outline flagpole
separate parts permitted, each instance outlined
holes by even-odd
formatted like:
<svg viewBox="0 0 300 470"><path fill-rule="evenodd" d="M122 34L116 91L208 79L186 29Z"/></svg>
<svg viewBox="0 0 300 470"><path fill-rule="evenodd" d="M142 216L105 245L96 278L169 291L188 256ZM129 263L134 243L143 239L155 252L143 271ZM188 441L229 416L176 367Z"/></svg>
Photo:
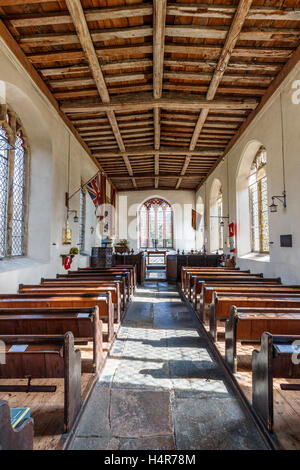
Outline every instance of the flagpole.
<svg viewBox="0 0 300 470"><path fill-rule="evenodd" d="M100 173L100 175L102 174L99 170L94 176L87 181L87 182L80 186L81 187L70 196L69 195L68 200L69 202L71 198L72 198L83 188L91 181Z"/></svg>

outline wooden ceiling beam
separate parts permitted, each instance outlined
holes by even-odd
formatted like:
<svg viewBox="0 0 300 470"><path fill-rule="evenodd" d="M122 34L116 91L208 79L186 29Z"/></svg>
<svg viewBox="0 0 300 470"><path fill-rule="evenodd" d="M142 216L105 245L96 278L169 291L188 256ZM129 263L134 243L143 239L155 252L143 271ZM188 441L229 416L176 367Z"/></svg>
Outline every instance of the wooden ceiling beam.
<svg viewBox="0 0 300 470"><path fill-rule="evenodd" d="M206 39L221 40L226 38L228 33L228 27L217 27L193 25L173 25L165 27L165 35L169 37L175 37L195 39ZM239 39L245 41L286 41L291 42L292 40L297 41L299 37L299 29L295 28L248 28L240 33ZM59 33L45 34L43 33L18 37L18 43L22 46L26 46L32 48L37 47L71 45L77 45L81 42L76 34L68 33ZM153 28L149 26L128 27L130 28L94 30L89 33L93 42L102 42L114 40L142 38L155 36ZM160 0L161 4L165 0Z"/></svg>
<svg viewBox="0 0 300 470"><path fill-rule="evenodd" d="M82 77L78 78L64 78L56 80L51 80L48 82L51 86L56 88L75 87L91 85L95 85L95 80L91 77ZM147 77L145 73L133 73L129 74L114 74L109 76L105 76L105 80L107 84L118 82L124 82L141 80L145 80Z"/></svg>
<svg viewBox="0 0 300 470"><path fill-rule="evenodd" d="M131 177L137 179L135 180L150 179L148 178L155 179L163 178L166 179L175 179L178 177L177 174L171 175L173 174L168 173L168 174L161 173L155 176L153 173L147 172L149 173L136 173ZM205 175L205 171L202 173L199 172L192 175L188 175L182 176L182 179L189 180L197 180L197 178L202 177ZM125 181L123 180L128 180L128 176L126 176L119 174L111 174L111 178L114 180Z"/></svg>
<svg viewBox="0 0 300 470"><path fill-rule="evenodd" d="M153 155L166 156L173 156L180 155L184 156L187 154L194 156L206 157L208 160L215 157L220 156L222 152L219 150L204 149L200 150L195 150L190 153L189 149L172 147L162 147L157 152L153 147L148 146L142 147L137 150L129 147L126 148L126 154L132 156L149 156ZM96 153L93 155L97 158L106 157L122 157L123 153L119 151L115 152L102 152Z"/></svg>
<svg viewBox="0 0 300 470"><path fill-rule="evenodd" d="M87 25L86 21L80 0L66 0L66 4L72 18L74 26L77 32L77 40L81 45L90 66L91 71L95 81L100 96L103 103L109 103L110 99L106 84L93 43L91 37L89 29Z"/></svg>
<svg viewBox="0 0 300 470"><path fill-rule="evenodd" d="M235 84L242 86L251 85L261 85L268 86L274 77L275 76L270 75L258 74L253 75L239 74L230 74L228 73L222 77L221 82L223 84L229 83L231 86ZM164 72L164 78L168 79L198 81L209 81L213 78L213 74L200 72L201 73L176 71Z"/></svg>
<svg viewBox="0 0 300 470"><path fill-rule="evenodd" d="M268 62L275 58L278 60L285 60L291 56L293 52L293 48L289 47L244 47L236 47L231 56L240 60L241 57L253 59L255 57L262 59ZM215 60L219 57L222 50L222 46L200 45L190 45L177 43L165 43L165 52L170 53L180 54L185 56L190 54L211 60ZM100 48L96 48L96 54L102 60L111 61L113 57L117 57L126 55L135 57L136 55L145 54L152 54L153 50L152 44L137 44L133 45L108 46ZM85 59L84 52L80 50L62 51L57 52L29 53L27 56L33 64L47 64L66 61L69 62Z"/></svg>
<svg viewBox="0 0 300 470"><path fill-rule="evenodd" d="M110 97L100 64L93 43L91 36L80 0L65 0L80 42L89 64L101 99L104 104L110 103ZM106 113L117 143L121 152L125 153L125 147L113 109L108 109ZM132 169L128 157L124 154L123 158L129 175L132 176ZM135 182L133 179L133 183L135 186Z"/></svg>
<svg viewBox="0 0 300 470"><path fill-rule="evenodd" d="M23 46L33 47L67 45L76 45L82 42L76 34L68 33L54 33L52 34L37 34L18 37L18 43ZM98 42L102 42L119 39L126 39L143 38L147 36L152 36L153 32L153 28L148 26L142 26L129 28L115 29L105 29L97 31L93 30L91 32L87 26L87 30L89 31L89 35L92 41ZM69 6L68 0L65 1ZM79 23L78 18L76 23ZM83 9L82 11L84 16Z"/></svg>
<svg viewBox="0 0 300 470"><path fill-rule="evenodd" d="M104 173L107 177L109 182L110 178L106 174L97 159L92 155L91 151L82 138L72 123L68 118L61 110L58 103L51 93L49 89L33 66L10 33L1 19L0 22L0 36L3 41L11 52L19 62L34 84L42 94L54 108L66 126L88 155L100 171ZM41 3L40 1L34 3Z"/></svg>
<svg viewBox="0 0 300 470"><path fill-rule="evenodd" d="M263 108L278 89L281 85L288 75L300 61L300 47L299 45L289 60L284 66L280 72L276 77L269 87L267 91L260 102L257 108L252 112L249 115L233 138L228 144L225 149L223 155L221 155L208 173L205 177L199 184L196 189L197 192L202 185L225 157L228 153L233 147L237 141L243 134L258 114Z"/></svg>
<svg viewBox="0 0 300 470"><path fill-rule="evenodd" d="M118 192L128 192L139 191L152 190L154 189L154 185L149 185L149 184L146 186L140 186L136 188L120 188L119 187ZM171 190L176 190L170 185L160 184L158 188L158 189ZM193 186L188 188L183 188L193 190L194 188L194 183ZM176 178L177 177L173 178L176 179Z"/></svg>
<svg viewBox="0 0 300 470"><path fill-rule="evenodd" d="M225 39L228 34L228 28L222 26L218 27L210 26L188 25L177 25L175 26L167 26L165 34L169 37L177 37L220 40ZM294 38L296 41L299 36L299 29L295 28L259 28L256 27L252 28L247 28L239 33L239 40L252 41L283 41L287 40L290 41ZM244 22L246 19L246 15L244 15ZM236 14L240 13L238 9ZM246 8L247 3L246 3L244 8Z"/></svg>
<svg viewBox="0 0 300 470"><path fill-rule="evenodd" d="M225 99L209 100L197 97L197 95L189 94L171 93L164 93L161 99L155 100L150 94L142 93L113 98L109 103L100 103L81 101L65 103L60 108L67 113L95 113L112 110L117 111L126 111L130 112L139 111L146 111L153 108L163 108L171 110L181 110L198 111L201 109L216 109L221 110L236 109L245 110L250 109L255 109L258 103L257 99L234 99L236 100Z"/></svg>
<svg viewBox="0 0 300 470"><path fill-rule="evenodd" d="M206 97L208 101L213 100L217 91L219 85L225 72L233 51L242 29L247 15L252 3L252 0L240 0L237 11L235 15L229 31L221 54L216 68L207 93ZM203 109L200 114L190 145L190 150L193 150L196 146L203 126L208 115L208 109Z"/></svg>
<svg viewBox="0 0 300 470"><path fill-rule="evenodd" d="M174 16L186 16L196 18L207 18L232 19L236 11L236 7L228 5L188 4L169 4L167 8L167 14ZM85 9L84 13L87 21L100 21L134 17L152 15L153 11L152 4L149 4L121 7ZM63 12L56 12L45 14L36 14L20 15L9 17L9 21L12 26L17 28L22 27L46 26L68 24L72 22L71 16ZM300 21L300 8L278 8L262 6L257 8L257 6L250 9L247 16L247 20L263 20L286 21ZM1 0L1 6L6 6L24 4L20 0L14 2L7 0ZM26 4L43 3L36 0L31 1L27 1Z"/></svg>
<svg viewBox="0 0 300 470"><path fill-rule="evenodd" d="M176 4L168 4L168 15L181 16L191 16L195 18L207 18L232 19L237 10L236 6L226 5L196 4ZM300 20L300 8L279 8L264 6L254 6L249 11L247 15L247 20L269 20L296 21Z"/></svg>
<svg viewBox="0 0 300 470"><path fill-rule="evenodd" d="M252 4L252 0L240 0L237 10L228 33L226 31L226 40L221 54L213 76L211 80L209 88L206 95L207 100L213 100L229 61L233 50L239 37L247 15ZM190 151L194 150L198 142L198 140L209 113L209 109L202 109L194 130L194 132L190 144ZM182 172L183 176L188 167L190 160L188 155L187 157ZM182 179L180 178L175 189L179 189ZM202 33L204 28L200 28Z"/></svg>
<svg viewBox="0 0 300 470"><path fill-rule="evenodd" d="M113 20L120 18L128 18L140 16L152 15L152 4L145 5L141 5L121 7L105 8L99 9L97 8L84 10L85 17L88 22L97 21ZM28 15L24 16L24 15L14 17L9 19L10 23L15 27L26 27L69 24L72 23L72 19L70 15L63 12L56 12L56 13ZM1 1L1 5L4 3ZM30 1L25 3L31 3ZM14 2L15 5L18 2Z"/></svg>
<svg viewBox="0 0 300 470"><path fill-rule="evenodd" d="M258 63L244 62L240 62L236 61L228 64L227 69L227 73L238 72L252 72L266 74L274 74L278 73L281 67L281 63L263 62ZM165 66L176 68L189 67L197 68L201 70L205 69L209 72L213 73L215 69L217 64L217 60L209 60L185 59L174 59L166 58L165 61ZM173 73L174 69L171 70Z"/></svg>
<svg viewBox="0 0 300 470"><path fill-rule="evenodd" d="M167 0L153 0L153 96L155 100L161 99L162 95L163 82L164 62L165 29L166 25L166 16ZM153 108L154 132L154 146L155 150L159 150L160 148L161 122L160 124L160 108ZM155 175L159 174L159 154L154 155L155 165ZM158 188L159 184L159 178L155 177L155 188Z"/></svg>
<svg viewBox="0 0 300 470"><path fill-rule="evenodd" d="M122 69L130 69L139 68L152 67L153 62L149 59L134 59L130 61L117 61L100 65L103 72L109 72ZM74 75L91 72L90 71L89 67L84 65L72 65L70 66L60 67L44 68L39 70L42 75L46 77L49 76L60 76L65 74Z"/></svg>
<svg viewBox="0 0 300 470"><path fill-rule="evenodd" d="M111 61L112 57L116 57L126 55L148 54L152 53L152 44L135 44L137 45L121 46L114 46L99 48L95 49L98 58L102 60ZM79 50L73 51L46 52L44 53L29 53L28 56L29 60L34 64L41 63L52 63L54 64L59 61L63 62L64 61L70 62L85 59L84 51Z"/></svg>

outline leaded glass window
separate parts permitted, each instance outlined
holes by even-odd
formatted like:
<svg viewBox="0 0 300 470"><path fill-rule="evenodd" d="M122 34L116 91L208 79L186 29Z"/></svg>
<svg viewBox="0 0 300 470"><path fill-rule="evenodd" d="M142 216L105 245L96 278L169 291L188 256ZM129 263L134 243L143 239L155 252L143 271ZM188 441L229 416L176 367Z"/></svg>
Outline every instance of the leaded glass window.
<svg viewBox="0 0 300 470"><path fill-rule="evenodd" d="M24 141L21 133L18 133L17 138L16 136L13 166L12 193L12 218L11 229L12 233L11 238L11 256L20 256L24 255L24 228L25 206L25 185L26 177L25 173L26 169L25 153L24 148Z"/></svg>
<svg viewBox="0 0 300 470"><path fill-rule="evenodd" d="M223 249L224 231L224 227L222 223L221 223L223 215L223 198L221 189L220 189L217 200L218 222L218 235L219 247L218 249L222 251Z"/></svg>
<svg viewBox="0 0 300 470"><path fill-rule="evenodd" d="M269 253L269 231L268 208L268 194L266 168L267 158L266 151L262 146L256 155L250 170L249 179L249 194L250 216L251 244L251 248L252 252Z"/></svg>
<svg viewBox="0 0 300 470"><path fill-rule="evenodd" d="M27 182L27 157L25 143L20 124L14 118L15 128L12 130L10 117L8 113L6 122L0 126L0 136L4 136L11 146L10 150L0 150L0 258L21 256L25 255L26 251L25 228L26 230L26 202L27 194L26 190ZM7 129L9 129L9 138Z"/></svg>
<svg viewBox="0 0 300 470"><path fill-rule="evenodd" d="M164 200L158 198L154 198L145 202L142 206L139 213L139 222L140 244L141 248L173 248L173 211L170 205Z"/></svg>
<svg viewBox="0 0 300 470"><path fill-rule="evenodd" d="M4 257L6 253L7 226L7 213L8 191L9 164L8 155L8 150L0 150L0 258ZM0 137L2 136L7 139L7 135L5 129L0 125Z"/></svg>

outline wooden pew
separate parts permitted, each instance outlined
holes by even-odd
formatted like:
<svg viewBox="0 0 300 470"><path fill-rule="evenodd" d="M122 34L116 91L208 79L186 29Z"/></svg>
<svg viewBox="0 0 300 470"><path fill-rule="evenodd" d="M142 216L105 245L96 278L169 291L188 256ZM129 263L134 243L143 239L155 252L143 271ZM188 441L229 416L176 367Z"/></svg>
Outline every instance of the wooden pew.
<svg viewBox="0 0 300 470"><path fill-rule="evenodd" d="M68 274L72 275L76 275L80 276L81 274L90 276L97 275L112 275L110 276L118 275L125 276L126 280L126 285L128 285L130 294L131 296L134 292L135 287L134 284L134 276L132 271L128 269L124 270L120 269L102 268L94 268L82 269L82 268L75 271L68 271Z"/></svg>
<svg viewBox="0 0 300 470"><path fill-rule="evenodd" d="M117 294L118 300L118 305L121 301L120 308L124 314L127 305L126 296L126 290L123 289L124 285L123 280L110 280L112 281L103 280L105 281L97 280L75 279L66 277L62 279L56 278L53 279L49 278L50 279L41 278L41 285L46 286L55 286L55 285L65 287L71 286L72 287L86 287L90 288L94 287L98 288L103 287L116 287Z"/></svg>
<svg viewBox="0 0 300 470"><path fill-rule="evenodd" d="M217 267L197 267L185 266L181 268L181 288L184 293L185 289L185 283L186 277L188 272L200 273L207 272L217 273L238 271L240 270L239 268L235 268Z"/></svg>
<svg viewBox="0 0 300 470"><path fill-rule="evenodd" d="M68 271L69 276L86 276L90 277L93 276L97 277L102 276L120 276L125 278L126 288L127 286L128 295L129 299L133 294L134 288L132 271L128 269L124 270L120 269L103 268L83 269L76 271Z"/></svg>
<svg viewBox="0 0 300 470"><path fill-rule="evenodd" d="M252 354L252 406L267 427L269 431L273 432L274 420L273 378L290 378L300 379L299 351L294 343L295 342L300 345L300 335L273 335L268 332L263 332L261 339L261 347L260 351L254 350ZM280 386L284 390L299 390L299 385L286 384Z"/></svg>
<svg viewBox="0 0 300 470"><path fill-rule="evenodd" d="M103 293L110 292L114 306L115 317L114 318L116 323L120 323L121 318L120 299L118 295L116 286L108 286L94 287L90 286L86 287L79 284L76 286L71 285L66 282L62 283L57 282L57 283L48 285L44 284L38 285L27 285L19 284L19 293L42 293L40 294L62 293L67 295L91 293L92 294L99 294Z"/></svg>
<svg viewBox="0 0 300 470"><path fill-rule="evenodd" d="M261 285L271 286L272 285L277 286L282 284L280 278L251 278L239 280L235 278L234 281L232 278L216 277L218 278L213 278L199 279L195 278L194 297L194 308L197 313L198 309L199 301L202 295L204 286L208 285L209 286L223 286L227 285L229 286L233 285L240 286L248 286L253 285L253 287Z"/></svg>
<svg viewBox="0 0 300 470"><path fill-rule="evenodd" d="M84 343L93 342L93 349L92 372L96 374L100 372L104 362L103 349L103 331L102 322L99 318L99 310L97 306L89 309L85 308L81 309L51 308L14 308L8 309L0 308L0 335L63 335L68 332L72 333L76 343Z"/></svg>
<svg viewBox="0 0 300 470"><path fill-rule="evenodd" d="M228 275L233 274L244 275L244 274L248 275L251 273L248 271L242 271L234 269L226 268L213 268L202 270L190 268L182 272L183 279L182 280L182 290L185 295L189 298L189 294L191 279L191 277L195 276L214 275L216 276L221 275Z"/></svg>
<svg viewBox="0 0 300 470"><path fill-rule="evenodd" d="M205 269L189 268L187 269L182 271L183 279L183 292L187 295L188 285L190 281L190 277L194 275L198 275L200 276L206 274L216 274L214 275L230 274L243 273L250 274L250 271L241 271L234 268L209 268Z"/></svg>
<svg viewBox="0 0 300 470"><path fill-rule="evenodd" d="M230 285L215 285L205 284L200 295L200 312L199 316L202 320L204 318L204 314L207 308L211 304L213 300L213 296L214 292L221 294L245 294L247 293L260 295L260 294L277 292L283 294L283 293L288 294L300 293L300 286L271 285L264 283L254 286L250 284L246 286L247 285L237 285L234 283Z"/></svg>
<svg viewBox="0 0 300 470"><path fill-rule="evenodd" d="M265 293L260 296L256 294L221 294L214 293L214 298L212 303L210 306L210 321L209 330L211 335L216 342L217 338L217 320L226 320L230 314L231 307L235 305L237 308L242 307L264 307L269 308L273 307L278 308L300 308L300 294L281 294L275 293L269 294Z"/></svg>
<svg viewBox="0 0 300 470"><path fill-rule="evenodd" d="M119 272L123 272L127 273L129 271L130 274L131 292L134 295L137 284L137 277L136 266L134 265L123 265L121 266L116 266L104 268L79 268L78 271L80 272L84 271L94 273L92 272L101 273Z"/></svg>
<svg viewBox="0 0 300 470"><path fill-rule="evenodd" d="M204 281L216 279L216 275L213 273L204 273L202 274L193 274L188 277L187 284L187 297L191 302L195 294L196 294L196 290L194 288L196 279L199 281L204 280ZM252 275L254 274L235 272L237 273L221 273L217 277L221 280L228 280L244 282L251 281L259 281L264 278L260 275Z"/></svg>
<svg viewBox="0 0 300 470"><path fill-rule="evenodd" d="M122 283L121 291L124 295L126 304L130 301L130 288L126 282L126 277L121 275L103 274L89 274L87 271L86 273L70 274L58 274L56 278L60 280L64 280L68 279L73 280L77 282L86 281L92 281L97 282L101 281L108 282L117 281L121 281Z"/></svg>
<svg viewBox="0 0 300 470"><path fill-rule="evenodd" d="M0 341L4 342L6 346L6 364L0 364L0 379L46 378L64 378L64 432L69 432L81 407L81 355L79 350L74 350L74 336L69 332L63 336L57 335L24 335L20 336L8 335L0 335ZM52 392L56 390L56 387L50 386L30 385L30 379L27 386L15 385L0 385L0 392ZM11 351L12 346L27 345L27 349L22 352L15 352Z"/></svg>
<svg viewBox="0 0 300 470"><path fill-rule="evenodd" d="M80 294L66 295L54 292L50 294L28 293L5 295L0 295L0 308L30 308L34 307L39 308L54 308L58 307L67 308L90 308L98 306L99 310L99 318L103 323L107 324L107 338L105 333L104 336L104 341L109 342L113 340L115 334L114 329L114 317L113 306L110 293L93 295L95 294Z"/></svg>
<svg viewBox="0 0 300 470"><path fill-rule="evenodd" d="M283 308L279 309L271 308L237 308L233 306L230 312L230 317L226 320L225 333L225 361L231 372L237 373L237 341L260 342L263 332L267 331L273 334L281 334L288 335L295 334L300 335L300 309L295 309Z"/></svg>
<svg viewBox="0 0 300 470"><path fill-rule="evenodd" d="M27 418L19 423L16 427L12 427L11 421L10 408L6 402L0 399L0 450L33 450L33 434L34 436L33 419L31 418Z"/></svg>

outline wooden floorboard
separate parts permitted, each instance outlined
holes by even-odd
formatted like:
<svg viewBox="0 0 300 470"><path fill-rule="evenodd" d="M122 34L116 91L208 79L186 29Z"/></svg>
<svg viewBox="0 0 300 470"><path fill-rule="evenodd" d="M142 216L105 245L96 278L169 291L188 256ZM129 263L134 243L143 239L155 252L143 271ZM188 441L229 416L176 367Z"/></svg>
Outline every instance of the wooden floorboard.
<svg viewBox="0 0 300 470"><path fill-rule="evenodd" d="M28 407L31 411L31 416L34 420L34 450L62 450L67 437L63 435L64 409L64 379L35 379L31 381L31 385L56 385L57 389L55 393L0 393L0 400L4 400L8 402L9 406L13 408ZM82 398L84 402L88 395L90 390L94 383L95 379L95 375L88 371L92 362L92 343L88 343L88 345L80 346L82 361ZM0 385L26 385L28 380L22 379L12 379L8 380L0 379ZM104 343L103 347L104 351L104 360L106 360L108 353L108 344Z"/></svg>
<svg viewBox="0 0 300 470"><path fill-rule="evenodd" d="M287 383L300 384L300 379L274 379L274 434L273 439L278 449L285 450L300 450L300 392L294 391L287 391L281 390L280 385ZM238 383L250 404L252 404L252 382L251 361L253 349L259 349L260 345L242 345L238 342L237 354L238 352L238 371L235 376ZM224 359L225 353L225 332L224 323L219 323L218 328L218 340L215 344ZM205 327L208 332L208 324L206 321Z"/></svg>

